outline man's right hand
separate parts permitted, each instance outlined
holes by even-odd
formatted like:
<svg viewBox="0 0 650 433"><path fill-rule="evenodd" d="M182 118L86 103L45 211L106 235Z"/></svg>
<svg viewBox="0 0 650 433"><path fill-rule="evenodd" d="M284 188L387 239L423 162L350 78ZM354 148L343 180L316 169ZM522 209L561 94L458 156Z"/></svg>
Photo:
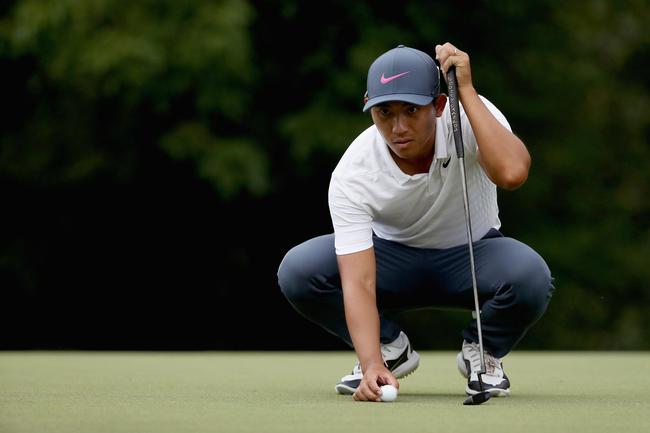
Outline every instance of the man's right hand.
<svg viewBox="0 0 650 433"><path fill-rule="evenodd" d="M354 400L359 401L373 401L378 402L380 401L381 391L380 387L387 384L392 385L397 389L399 389L399 383L395 377L385 365L381 364L375 366L371 366L363 371L363 378L357 389L353 395Z"/></svg>

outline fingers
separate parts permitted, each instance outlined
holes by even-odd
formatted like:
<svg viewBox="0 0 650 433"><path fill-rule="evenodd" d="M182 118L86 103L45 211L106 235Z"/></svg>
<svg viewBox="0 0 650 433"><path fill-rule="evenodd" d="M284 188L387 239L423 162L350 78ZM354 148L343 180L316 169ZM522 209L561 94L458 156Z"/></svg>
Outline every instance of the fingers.
<svg viewBox="0 0 650 433"><path fill-rule="evenodd" d="M380 387L378 384L378 379L377 375L370 375L366 373L363 378L359 386L353 395L354 400L359 401L375 401L379 402L381 393Z"/></svg>
<svg viewBox="0 0 650 433"><path fill-rule="evenodd" d="M395 387L397 389L399 389L399 383L393 374L389 372L387 372L379 375L377 381L379 386L386 385L391 385Z"/></svg>
<svg viewBox="0 0 650 433"><path fill-rule="evenodd" d="M366 373L363 378L359 386L353 395L353 399L356 401L370 401L381 402L381 385L390 384L399 390L399 383L390 371L386 370L378 374L372 373Z"/></svg>
<svg viewBox="0 0 650 433"><path fill-rule="evenodd" d="M442 45L436 45L435 49L436 55L436 59L440 62L440 67L446 81L447 78L447 72L451 66L455 66L458 85L459 88L473 88L472 81L469 55L448 42Z"/></svg>
<svg viewBox="0 0 650 433"><path fill-rule="evenodd" d="M436 54L436 58L439 62L442 70L445 75L447 71L452 64L455 65L459 63L462 59L463 55L467 55L449 42L448 42L442 45L436 45L435 50Z"/></svg>
<svg viewBox="0 0 650 433"><path fill-rule="evenodd" d="M395 377L391 375L389 379L386 384L392 385L393 386L398 390L399 390L399 383L395 378Z"/></svg>
<svg viewBox="0 0 650 433"><path fill-rule="evenodd" d="M353 399L357 401L372 401L377 402L381 401L380 397L381 391L379 390L375 392L366 386L360 385L357 389L353 395Z"/></svg>

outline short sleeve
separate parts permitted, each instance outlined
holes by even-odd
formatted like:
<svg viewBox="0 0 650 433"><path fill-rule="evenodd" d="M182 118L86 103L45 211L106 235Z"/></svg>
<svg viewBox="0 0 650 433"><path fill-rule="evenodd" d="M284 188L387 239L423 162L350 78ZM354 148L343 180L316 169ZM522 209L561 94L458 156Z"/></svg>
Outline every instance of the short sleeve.
<svg viewBox="0 0 650 433"><path fill-rule="evenodd" d="M464 146L465 144L465 151L471 155L475 155L478 148L478 144L470 123L466 116L464 110L462 119ZM492 114L508 131L512 131L510 126L507 120L497 107L486 98L480 95L479 96L484 104Z"/></svg>
<svg viewBox="0 0 650 433"><path fill-rule="evenodd" d="M349 190L349 186L346 187L341 180L333 176L330 182L328 197L329 208L335 235L335 246L337 255L343 255L365 250L373 246L372 235L372 217L359 201L351 199L354 194Z"/></svg>

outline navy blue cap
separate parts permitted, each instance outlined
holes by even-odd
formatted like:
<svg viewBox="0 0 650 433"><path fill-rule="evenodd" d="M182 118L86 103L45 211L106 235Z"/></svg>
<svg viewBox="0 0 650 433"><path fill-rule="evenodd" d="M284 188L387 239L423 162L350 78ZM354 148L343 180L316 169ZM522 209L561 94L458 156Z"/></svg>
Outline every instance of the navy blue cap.
<svg viewBox="0 0 650 433"><path fill-rule="evenodd" d="M367 102L363 108L364 113L373 106L387 101L401 101L419 105L426 105L432 102L439 92L439 70L433 59L425 52L402 45L399 45L378 57L370 66L367 79Z"/></svg>

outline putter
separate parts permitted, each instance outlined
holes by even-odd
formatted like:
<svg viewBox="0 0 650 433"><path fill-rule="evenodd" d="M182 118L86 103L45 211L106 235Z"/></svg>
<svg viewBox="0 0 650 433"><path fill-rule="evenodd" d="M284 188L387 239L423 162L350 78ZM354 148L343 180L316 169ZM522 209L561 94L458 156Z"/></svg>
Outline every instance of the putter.
<svg viewBox="0 0 650 433"><path fill-rule="evenodd" d="M478 373L479 389L482 391L477 394L469 396L463 403L465 405L479 405L490 399L491 395L489 391L484 391L484 386L481 377L486 371L483 344L480 311L476 278L473 248L471 223L464 157L464 148L461 130L458 93L455 67L451 66L447 73L447 81L448 87L451 119L457 156L458 157L461 174L466 226L467 231L472 283L479 344L481 369Z"/></svg>

